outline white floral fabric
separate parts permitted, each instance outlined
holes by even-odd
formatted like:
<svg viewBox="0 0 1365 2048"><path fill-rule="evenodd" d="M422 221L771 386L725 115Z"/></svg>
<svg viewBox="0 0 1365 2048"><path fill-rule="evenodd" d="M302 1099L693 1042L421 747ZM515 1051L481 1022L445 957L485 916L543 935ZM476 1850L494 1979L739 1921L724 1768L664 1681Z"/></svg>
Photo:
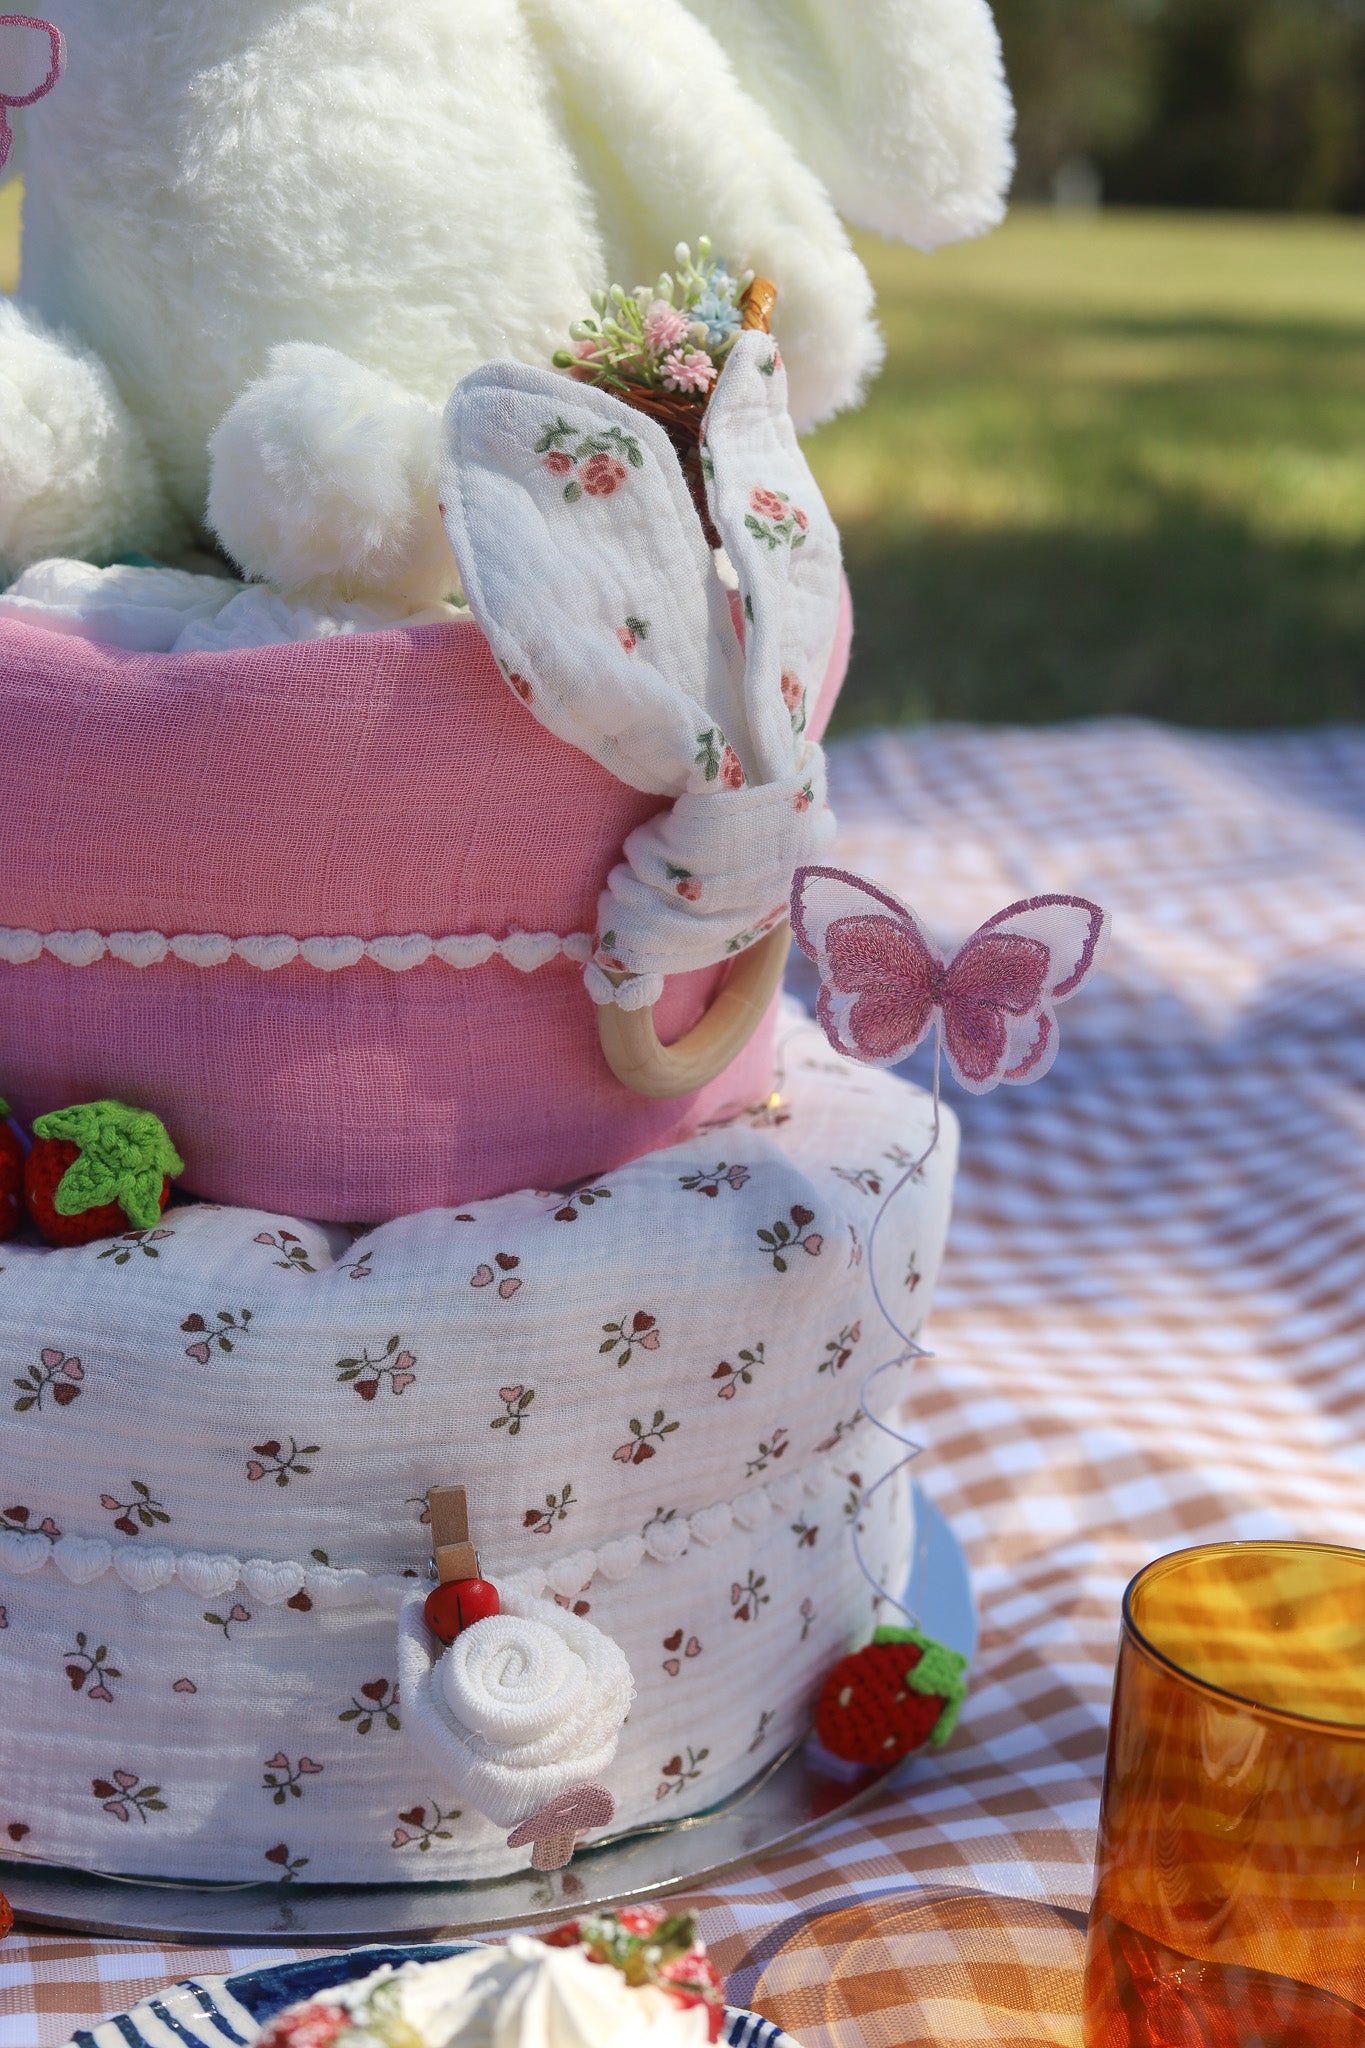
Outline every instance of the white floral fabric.
<svg viewBox="0 0 1365 2048"><path fill-rule="evenodd" d="M440 485L446 529L460 564L467 599L511 687L541 723L632 786L673 802L632 834L600 900L597 949L585 975L594 999L633 1008L658 999L664 974L711 965L752 944L783 917L793 871L833 841L822 751L805 738L808 710L826 672L837 625L842 567L837 533L791 427L780 351L771 337L754 333L735 342L707 411L702 456L711 513L739 585L733 609L670 442L661 427L602 389L504 361L477 370L458 386L447 409Z"/></svg>
<svg viewBox="0 0 1365 2048"><path fill-rule="evenodd" d="M158 1228L63 1252L17 1240L0 1257L0 1678L7 1707L1 1819L13 1852L78 1865L178 1876L404 1881L492 1873L527 1863L410 1737L398 1659L398 1610L429 1569L428 1487L463 1483L485 1574L518 1598L549 1601L619 1645L637 1692L605 1783L617 1802L613 1829L702 1809L736 1789L801 1732L820 1675L870 1623L874 1603L853 1558L848 1521L861 1489L891 1458L858 1411L863 1379L897 1347L880 1330L867 1272L867 1235L889 1178L924 1148L930 1105L916 1090L834 1057L814 1025L787 1014L776 1095L745 1118L566 1191L535 1191L402 1218L365 1234L206 1203L170 1209ZM903 1320L923 1315L945 1239L956 1145L950 1116L942 1145L878 1234L878 1276ZM863 1548L884 1585L902 1581L912 1539L907 1489L888 1486L868 1514Z"/></svg>

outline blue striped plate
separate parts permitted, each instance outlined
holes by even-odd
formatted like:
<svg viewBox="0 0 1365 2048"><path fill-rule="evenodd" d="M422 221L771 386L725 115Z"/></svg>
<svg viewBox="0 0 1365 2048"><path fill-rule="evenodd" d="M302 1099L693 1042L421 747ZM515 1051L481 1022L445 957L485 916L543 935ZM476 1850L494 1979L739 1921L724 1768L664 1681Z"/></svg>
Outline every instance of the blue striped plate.
<svg viewBox="0 0 1365 2048"><path fill-rule="evenodd" d="M247 2048L266 2021L288 2006L373 1971L385 1963L397 1966L409 1960L436 1961L480 1944L460 1943L369 1947L235 1974L187 1980L92 2028L74 2033L67 2048ZM732 2048L798 2048L774 2023L746 2011L727 2007L727 2023L721 2039Z"/></svg>

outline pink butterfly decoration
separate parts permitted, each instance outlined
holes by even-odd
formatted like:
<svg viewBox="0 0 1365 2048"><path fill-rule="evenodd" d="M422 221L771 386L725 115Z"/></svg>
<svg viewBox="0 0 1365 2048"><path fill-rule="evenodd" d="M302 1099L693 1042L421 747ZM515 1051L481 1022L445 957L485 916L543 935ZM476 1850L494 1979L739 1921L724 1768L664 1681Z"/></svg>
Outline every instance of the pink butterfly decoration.
<svg viewBox="0 0 1365 2048"><path fill-rule="evenodd" d="M829 867L807 866L796 871L792 896L792 927L798 943L820 970L818 1017L835 1050L871 1065L892 1066L904 1060L938 1023L948 1067L965 1090L982 1095L1002 1083L1023 1084L1043 1077L1059 1050L1055 1006L1078 991L1099 964L1109 929L1108 913L1084 898L1050 894L1013 903L990 918L950 957L941 952L909 906L853 874Z"/></svg>
<svg viewBox="0 0 1365 2048"><path fill-rule="evenodd" d="M65 40L55 25L47 20L18 14L4 14L0 16L0 171L4 168L12 149L13 136L7 109L28 107L55 88L65 65Z"/></svg>

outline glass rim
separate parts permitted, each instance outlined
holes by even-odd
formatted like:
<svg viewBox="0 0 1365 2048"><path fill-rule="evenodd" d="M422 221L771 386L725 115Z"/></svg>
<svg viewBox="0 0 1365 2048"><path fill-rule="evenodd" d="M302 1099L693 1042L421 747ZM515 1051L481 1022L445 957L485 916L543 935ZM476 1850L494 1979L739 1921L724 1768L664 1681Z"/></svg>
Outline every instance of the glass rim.
<svg viewBox="0 0 1365 2048"><path fill-rule="evenodd" d="M1187 1560L1234 1552L1293 1551L1359 1559L1365 1583L1365 1551L1346 1545L1270 1538L1220 1541L1186 1547L1152 1559L1135 1574L1126 1587L1122 1599L1122 1628L1125 1636L1137 1650L1189 1688L1274 1723L1365 1742L1365 1721L1340 1721L1271 1705L1189 1671L1148 1638L1133 1614L1133 1596L1153 1574Z"/></svg>

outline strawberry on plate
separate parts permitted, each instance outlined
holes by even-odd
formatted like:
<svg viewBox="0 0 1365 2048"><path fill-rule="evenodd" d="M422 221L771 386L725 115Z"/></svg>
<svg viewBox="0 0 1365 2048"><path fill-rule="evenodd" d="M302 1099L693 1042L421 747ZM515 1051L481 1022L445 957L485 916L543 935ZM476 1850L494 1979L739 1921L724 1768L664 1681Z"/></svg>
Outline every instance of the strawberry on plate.
<svg viewBox="0 0 1365 2048"><path fill-rule="evenodd" d="M169 1197L171 1178L184 1169L161 1121L151 1113L109 1100L71 1107L39 1117L34 1122L35 1141L24 1168L24 1192L30 1217L52 1245L79 1246L132 1228L154 1229Z"/></svg>

